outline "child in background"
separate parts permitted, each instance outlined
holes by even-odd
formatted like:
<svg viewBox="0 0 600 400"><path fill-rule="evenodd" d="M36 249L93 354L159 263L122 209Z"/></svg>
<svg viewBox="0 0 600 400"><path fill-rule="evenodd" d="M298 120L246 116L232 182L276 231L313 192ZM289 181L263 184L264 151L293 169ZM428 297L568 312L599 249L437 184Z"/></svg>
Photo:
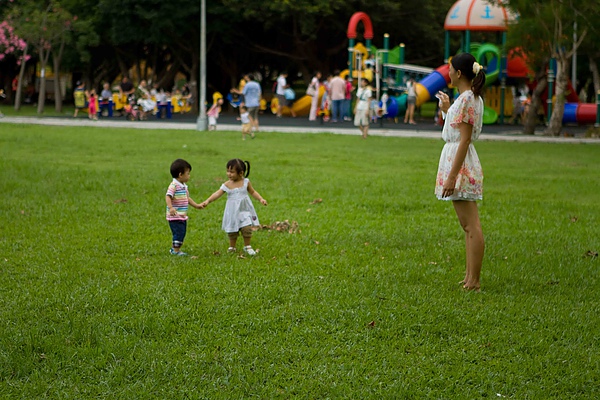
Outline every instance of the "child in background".
<svg viewBox="0 0 600 400"><path fill-rule="evenodd" d="M97 97L95 89L91 89L91 90L88 94L88 118L97 121L98 119L96 103Z"/></svg>
<svg viewBox="0 0 600 400"><path fill-rule="evenodd" d="M371 122L374 124L378 121L377 120L379 113L379 104L375 97L376 96L372 94L373 97L371 98L369 108L369 114ZM373 88L370 88L372 93L374 92Z"/></svg>
<svg viewBox="0 0 600 400"><path fill-rule="evenodd" d="M250 244L252 233L252 226L259 226L259 221L254 207L249 195L253 197L266 207L267 202L252 186L248 178L250 171L250 162L239 159L232 159L226 164L228 181L221 185L220 189L215 192L206 200L200 204L200 208L205 208L210 203L220 198L223 194L227 193L227 200L223 217L222 228L228 234L229 240L229 245L228 252L235 252L237 239L241 231L244 241L244 245L243 249L248 255L252 256L256 255L256 251L252 248Z"/></svg>
<svg viewBox="0 0 600 400"><path fill-rule="evenodd" d="M76 86L76 88L73 93L75 110L74 113L73 118L77 117L79 110L84 109L85 107L86 99L85 86L83 82L79 81L77 81Z"/></svg>
<svg viewBox="0 0 600 400"><path fill-rule="evenodd" d="M189 203L196 208L200 208L200 206L192 200L189 196L188 188L186 184L189 180L192 167L188 162L182 159L177 159L171 165L170 170L173 180L169 186L166 193L166 217L172 232L172 247L169 252L173 255L182 256L188 255L180 250L186 235L187 225L187 211Z"/></svg>
<svg viewBox="0 0 600 400"><path fill-rule="evenodd" d="M223 103L223 99L219 98L216 102L214 102L210 109L209 109L207 113L208 121L208 129L209 131L213 131L217 129L217 120L221 111L221 107Z"/></svg>
<svg viewBox="0 0 600 400"><path fill-rule="evenodd" d="M369 121L369 114L370 102L372 95L372 93L369 87L369 81L366 79L362 79L360 84L361 86L357 91L356 95L357 99L354 112L355 114L354 125L360 128L363 140L368 137Z"/></svg>
<svg viewBox="0 0 600 400"><path fill-rule="evenodd" d="M242 138L244 141L247 134L251 135L252 140L255 136L255 135L252 131L252 127L247 107L241 105L240 110L240 117L237 119L242 121Z"/></svg>

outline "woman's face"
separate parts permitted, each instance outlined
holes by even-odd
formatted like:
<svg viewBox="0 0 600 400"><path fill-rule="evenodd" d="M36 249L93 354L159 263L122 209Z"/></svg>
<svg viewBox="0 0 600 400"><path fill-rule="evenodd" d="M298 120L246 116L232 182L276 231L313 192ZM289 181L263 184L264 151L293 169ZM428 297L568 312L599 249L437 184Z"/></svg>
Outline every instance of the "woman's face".
<svg viewBox="0 0 600 400"><path fill-rule="evenodd" d="M451 82L452 85L455 86L457 85L459 79L459 75L458 71L454 68L452 64L450 62L449 71L449 75Z"/></svg>

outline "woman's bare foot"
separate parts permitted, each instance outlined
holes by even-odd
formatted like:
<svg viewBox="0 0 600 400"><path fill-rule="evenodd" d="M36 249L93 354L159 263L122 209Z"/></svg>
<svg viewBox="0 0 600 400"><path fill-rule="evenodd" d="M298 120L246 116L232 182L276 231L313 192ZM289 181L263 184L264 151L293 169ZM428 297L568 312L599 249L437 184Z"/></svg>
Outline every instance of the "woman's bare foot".
<svg viewBox="0 0 600 400"><path fill-rule="evenodd" d="M480 291L480 285L478 284L469 284L465 283L463 286L463 289L467 291L481 292Z"/></svg>

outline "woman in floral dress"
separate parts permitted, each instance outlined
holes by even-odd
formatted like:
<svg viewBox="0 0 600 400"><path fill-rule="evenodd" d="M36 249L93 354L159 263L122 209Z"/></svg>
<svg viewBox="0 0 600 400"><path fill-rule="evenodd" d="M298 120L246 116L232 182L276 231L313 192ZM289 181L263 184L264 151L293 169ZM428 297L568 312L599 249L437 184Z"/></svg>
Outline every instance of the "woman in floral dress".
<svg viewBox="0 0 600 400"><path fill-rule="evenodd" d="M441 154L437 176L435 193L439 200L451 200L460 223L465 233L466 247L466 273L462 284L464 289L478 291L480 287L480 275L484 251L484 241L476 200L482 200L483 174L480 162L473 143L481 132L484 107L481 95L485 81L485 74L482 68L471 54L463 53L451 58L449 72L452 85L456 87L460 94L451 107L449 96L440 91L436 96L439 100L440 108L445 115L445 122L442 133L442 137L446 143Z"/></svg>

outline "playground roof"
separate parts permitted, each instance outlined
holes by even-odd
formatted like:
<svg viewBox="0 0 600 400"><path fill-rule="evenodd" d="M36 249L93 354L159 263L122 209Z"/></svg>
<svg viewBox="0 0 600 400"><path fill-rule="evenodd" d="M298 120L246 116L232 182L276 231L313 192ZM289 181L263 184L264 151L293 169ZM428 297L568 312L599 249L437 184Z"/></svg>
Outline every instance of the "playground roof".
<svg viewBox="0 0 600 400"><path fill-rule="evenodd" d="M506 31L508 22L516 19L516 15L502 6L493 5L484 0L458 0L450 9L446 17L444 28L447 30L456 30L463 31L467 30L474 31Z"/></svg>

